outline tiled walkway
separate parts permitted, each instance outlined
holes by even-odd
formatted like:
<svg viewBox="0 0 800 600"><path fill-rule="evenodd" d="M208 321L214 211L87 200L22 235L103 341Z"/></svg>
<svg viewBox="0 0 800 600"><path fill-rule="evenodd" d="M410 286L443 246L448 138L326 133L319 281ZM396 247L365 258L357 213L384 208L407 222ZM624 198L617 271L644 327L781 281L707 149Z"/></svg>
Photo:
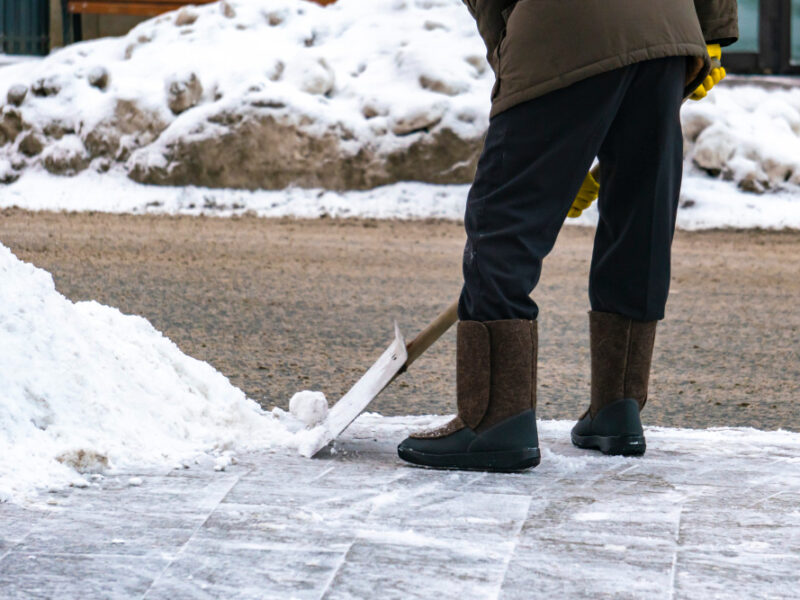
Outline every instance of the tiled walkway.
<svg viewBox="0 0 800 600"><path fill-rule="evenodd" d="M649 430L647 454L643 459L606 458L575 449L568 442L569 422L541 423L543 463L530 473L513 475L428 471L405 466L395 457L394 447L415 420L364 416L345 435L334 454L310 461L282 451L247 455L221 473L207 466L165 473L140 473L141 484L126 476L108 476L83 489L42 495L42 508L0 504L0 596L4 598L156 599L421 598L520 598L664 598L797 598L800 593L800 434L727 430L715 431Z"/></svg>

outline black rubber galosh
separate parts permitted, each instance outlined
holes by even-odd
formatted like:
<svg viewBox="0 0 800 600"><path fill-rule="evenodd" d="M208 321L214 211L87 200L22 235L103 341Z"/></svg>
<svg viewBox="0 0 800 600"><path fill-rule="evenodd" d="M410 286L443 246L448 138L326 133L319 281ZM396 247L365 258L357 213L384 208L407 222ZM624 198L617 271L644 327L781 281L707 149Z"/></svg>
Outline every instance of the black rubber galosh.
<svg viewBox="0 0 800 600"><path fill-rule="evenodd" d="M455 454L433 454L422 452L409 448L398 447L398 454L402 459L415 465L441 469L490 471L499 472L516 472L523 471L536 466L540 463L540 452L538 448L527 448L510 451L486 452L471 452Z"/></svg>
<svg viewBox="0 0 800 600"><path fill-rule="evenodd" d="M646 442L643 435L635 436L582 436L572 433L572 441L575 446L585 449L596 449L607 455L619 455L628 456L643 455L646 450Z"/></svg>
<svg viewBox="0 0 800 600"><path fill-rule="evenodd" d="M537 466L541 458L538 443L535 414L533 410L528 410L507 419L480 433L470 428L465 427L449 435L438 438L407 438L398 447L398 457L410 463L420 466L443 469L512 472L522 471Z"/></svg>
<svg viewBox="0 0 800 600"><path fill-rule="evenodd" d="M598 450L604 454L613 455L635 456L644 454L646 450L646 443L639 414L639 405L635 399L621 399L601 409L593 419L588 412L573 428L571 434L572 443L579 448Z"/></svg>

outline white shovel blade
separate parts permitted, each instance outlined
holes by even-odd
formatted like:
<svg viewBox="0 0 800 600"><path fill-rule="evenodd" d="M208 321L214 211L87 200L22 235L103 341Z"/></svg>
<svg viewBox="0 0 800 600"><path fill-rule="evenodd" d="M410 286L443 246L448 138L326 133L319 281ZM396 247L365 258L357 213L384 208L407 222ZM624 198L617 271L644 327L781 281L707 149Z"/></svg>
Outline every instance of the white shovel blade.
<svg viewBox="0 0 800 600"><path fill-rule="evenodd" d="M391 381L402 368L407 359L406 344L396 322L395 325L395 339L382 355L348 392L331 408L325 421L322 425L326 432L317 439L315 445L307 455L312 456L341 434L366 408L369 404Z"/></svg>

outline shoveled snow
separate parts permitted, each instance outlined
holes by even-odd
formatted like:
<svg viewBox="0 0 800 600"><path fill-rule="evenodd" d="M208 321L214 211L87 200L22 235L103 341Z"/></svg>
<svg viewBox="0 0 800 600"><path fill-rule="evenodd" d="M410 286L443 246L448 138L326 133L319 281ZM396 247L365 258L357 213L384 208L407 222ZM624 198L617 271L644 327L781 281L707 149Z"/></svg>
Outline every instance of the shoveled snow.
<svg viewBox="0 0 800 600"><path fill-rule="evenodd" d="M290 399L289 408L292 415L307 425L312 427L317 425L323 421L328 413L328 403L324 393L315 391L302 391L297 393Z"/></svg>
<svg viewBox="0 0 800 600"><path fill-rule="evenodd" d="M286 414L267 413L209 365L185 355L146 320L94 302L71 302L56 291L50 274L18 259L0 244L0 458L0 500L21 499L41 488L56 488L66 485L87 486L87 475L128 469L165 468L191 464L206 454L219 471L231 464L233 452L245 449L279 447L297 448L303 441L301 423Z"/></svg>

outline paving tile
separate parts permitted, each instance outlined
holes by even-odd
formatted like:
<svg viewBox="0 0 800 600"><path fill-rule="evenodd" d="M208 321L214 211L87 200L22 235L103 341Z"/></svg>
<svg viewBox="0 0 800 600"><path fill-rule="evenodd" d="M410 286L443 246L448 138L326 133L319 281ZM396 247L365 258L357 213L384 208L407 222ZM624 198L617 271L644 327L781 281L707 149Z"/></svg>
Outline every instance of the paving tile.
<svg viewBox="0 0 800 600"><path fill-rule="evenodd" d="M368 536L374 539L392 539L399 534L408 532L440 540L457 540L464 544L479 547L512 542L528 513L530 501L529 496L493 494L454 491L450 492L431 492L423 490L389 492L373 500L374 507L358 530L359 536Z"/></svg>
<svg viewBox="0 0 800 600"><path fill-rule="evenodd" d="M195 514L210 513L225 496L239 479L240 475L223 472L212 472L207 477L183 476L135 476L136 485L130 485L131 475L104 478L88 488L75 490L57 503L62 510L132 513L151 513L154 507L158 507L161 513L179 514L184 513Z"/></svg>
<svg viewBox="0 0 800 600"><path fill-rule="evenodd" d="M522 528L503 585L502 598L659 598L670 582L683 497L671 489L650 489L637 482L626 482L609 479L581 485L578 481L563 481L531 502L529 514Z"/></svg>
<svg viewBox="0 0 800 600"><path fill-rule="evenodd" d="M373 598L406 600L415 599L423 600L457 598L464 600L494 598L498 593L506 565L505 556L510 548L474 547L456 543L443 543L434 539L409 535L395 543L360 541L354 543L326 593L322 597L327 600Z"/></svg>
<svg viewBox="0 0 800 600"><path fill-rule="evenodd" d="M800 487L800 465L795 465L774 457L748 457L746 468L741 457L734 458L721 456L707 457L703 461L683 460L680 455L667 456L663 453L654 453L637 463L632 468L614 476L620 479L647 482L658 484L679 483L683 485L708 485L729 488L780 486L788 483L793 487Z"/></svg>
<svg viewBox="0 0 800 600"><path fill-rule="evenodd" d="M798 582L800 586L800 493L777 492L754 502L754 498L737 496L726 489L712 492L688 502L681 522L679 541L682 548L704 552L724 553L733 557L743 553L766 554L793 554L796 558L795 563L798 569Z"/></svg>
<svg viewBox="0 0 800 600"><path fill-rule="evenodd" d="M5 600L31 599L52 600L84 600L88 599L121 600L141 597L168 563L166 559L152 556L148 557L68 554L57 555L39 554L31 555L13 551L0 564L0 589Z"/></svg>
<svg viewBox="0 0 800 600"><path fill-rule="evenodd" d="M569 423L545 423L542 428L543 463L526 474L465 473L414 468L399 462L393 446L411 421L391 420L383 437L379 419L370 416L364 429L357 425L319 459L309 460L287 452L258 451L241 456L238 463L222 473L203 468L142 474L141 485L129 486L129 476L106 477L85 488L46 496L56 504L45 511L0 504L0 598L150 598L188 599L313 598L523 598L794 598L800 582L800 437L778 433L656 430L645 458L606 457L572 447L568 439Z"/></svg>
<svg viewBox="0 0 800 600"><path fill-rule="evenodd" d="M149 513L142 513L110 510L89 512L74 510L66 511L34 526L29 534L15 547L15 551L25 554L101 554L155 556L170 556L176 554L207 517L208 512L201 512L178 515L160 511L156 504Z"/></svg>
<svg viewBox="0 0 800 600"><path fill-rule="evenodd" d="M770 552L756 545L751 547L743 546L737 551L729 549L721 551L681 550L677 556L674 598L688 600L699 598L719 600L725 599L736 600L743 598L767 598L771 600L797 600L800 588L800 557L797 552L781 552L778 548Z"/></svg>
<svg viewBox="0 0 800 600"><path fill-rule="evenodd" d="M287 548L340 550L347 547L352 541L355 529L365 518L372 506L363 500L370 494L346 491L339 491L324 497L303 493L299 490L297 494L286 493L274 496L269 503L261 504L248 503L238 504L229 502L223 503L215 510L197 531L193 540L208 542L230 540L234 539L244 543Z"/></svg>
<svg viewBox="0 0 800 600"><path fill-rule="evenodd" d="M49 510L23 507L9 503L0 503L0 555L3 555L3 548L9 549L24 539L37 524L51 517L55 511Z"/></svg>
<svg viewBox="0 0 800 600"><path fill-rule="evenodd" d="M664 592L669 589L673 556L671 545L640 539L626 538L623 543L604 543L602 539L594 543L589 539L580 542L561 539L547 539L542 537L517 547L504 579L501 598L526 600L560 598L595 600L599 598L613 598L637 600L648 598L669 598Z"/></svg>
<svg viewBox="0 0 800 600"><path fill-rule="evenodd" d="M336 457L325 460L311 460L297 456L288 458L280 462L269 462L255 467L242 480L250 482L257 482L261 487L266 489L290 486L309 485L316 487L343 488L355 488L367 485L371 487L388 485L404 477L404 469L399 469L396 461L383 457L378 461L371 455L363 457L358 456Z"/></svg>
<svg viewBox="0 0 800 600"><path fill-rule="evenodd" d="M330 467L328 461L301 457L295 452L283 450L272 452L258 452L237 457L238 466L247 468L247 473L242 475L243 478L255 479L275 485L297 484L313 480Z"/></svg>
<svg viewBox="0 0 800 600"><path fill-rule="evenodd" d="M300 549L223 541L211 543L190 543L177 560L170 565L144 597L148 600L183 600L221 598L226 600L309 599L319 598L341 564L345 551L330 551L322 549Z"/></svg>

